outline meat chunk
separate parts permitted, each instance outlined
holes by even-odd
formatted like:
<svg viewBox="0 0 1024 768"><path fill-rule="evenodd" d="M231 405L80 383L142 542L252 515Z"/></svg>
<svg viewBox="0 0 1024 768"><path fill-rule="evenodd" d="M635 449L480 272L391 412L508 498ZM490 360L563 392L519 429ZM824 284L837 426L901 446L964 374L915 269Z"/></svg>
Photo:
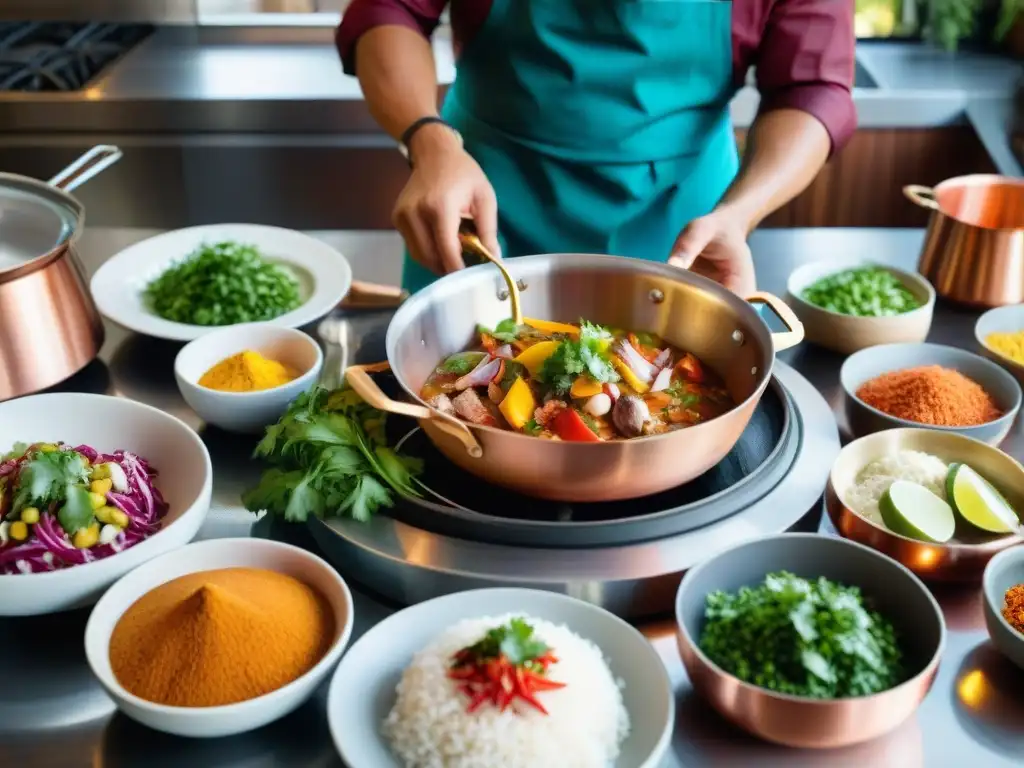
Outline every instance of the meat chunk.
<svg viewBox="0 0 1024 768"><path fill-rule="evenodd" d="M467 389L452 400L455 411L459 416L470 423L487 426L497 426L497 420L474 389Z"/></svg>
<svg viewBox="0 0 1024 768"><path fill-rule="evenodd" d="M435 396L428 401L429 405L444 414L449 415L455 415L455 410L451 398L447 395L442 393Z"/></svg>
<svg viewBox="0 0 1024 768"><path fill-rule="evenodd" d="M535 410L534 418L538 425L542 427L547 427L558 414L567 407L565 402L555 399L547 401L540 407Z"/></svg>

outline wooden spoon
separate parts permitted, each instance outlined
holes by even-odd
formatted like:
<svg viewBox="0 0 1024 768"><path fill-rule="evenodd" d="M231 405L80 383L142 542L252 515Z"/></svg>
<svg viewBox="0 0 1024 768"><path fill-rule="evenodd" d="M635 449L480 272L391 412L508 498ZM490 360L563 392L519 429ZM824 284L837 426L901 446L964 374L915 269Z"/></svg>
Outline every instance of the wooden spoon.
<svg viewBox="0 0 1024 768"><path fill-rule="evenodd" d="M517 328L523 324L519 290L517 283L505 267L502 260L491 253L482 243L478 235L473 221L469 219L462 219L459 230L459 240L464 250L470 254L491 262L501 273L507 285L511 306L512 319Z"/></svg>

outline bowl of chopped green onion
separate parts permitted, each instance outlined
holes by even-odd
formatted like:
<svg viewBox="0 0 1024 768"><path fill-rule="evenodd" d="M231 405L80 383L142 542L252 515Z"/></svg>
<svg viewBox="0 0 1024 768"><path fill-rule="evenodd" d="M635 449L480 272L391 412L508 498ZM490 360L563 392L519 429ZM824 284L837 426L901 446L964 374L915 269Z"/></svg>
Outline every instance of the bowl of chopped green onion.
<svg viewBox="0 0 1024 768"><path fill-rule="evenodd" d="M830 260L808 263L792 272L788 282L789 304L805 326L805 340L844 354L851 354L862 349L880 344L924 341L930 329L935 301L935 291L928 281L918 274L863 260Z"/></svg>
<svg viewBox="0 0 1024 768"><path fill-rule="evenodd" d="M904 566L861 544L831 536L812 534L784 534L747 542L719 554L690 570L683 579L676 597L677 640L682 660L694 689L730 722L765 740L797 748L837 748L868 741L896 729L914 713L932 686L946 642L946 628L941 608L922 582Z"/></svg>

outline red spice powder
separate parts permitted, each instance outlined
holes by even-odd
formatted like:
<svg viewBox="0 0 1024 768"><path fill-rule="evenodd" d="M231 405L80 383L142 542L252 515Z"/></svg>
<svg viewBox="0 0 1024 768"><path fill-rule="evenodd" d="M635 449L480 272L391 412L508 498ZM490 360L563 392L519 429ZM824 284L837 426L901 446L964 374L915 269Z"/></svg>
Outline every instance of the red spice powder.
<svg viewBox="0 0 1024 768"><path fill-rule="evenodd" d="M1005 602L1002 614L1006 620L1013 628L1019 632L1024 633L1024 585L1015 585L1005 592Z"/></svg>
<svg viewBox="0 0 1024 768"><path fill-rule="evenodd" d="M995 420L1003 414L992 398L980 385L957 371L935 365L906 369L883 374L861 385L856 392L857 398L876 409L895 417L927 425L957 427L978 425Z"/></svg>

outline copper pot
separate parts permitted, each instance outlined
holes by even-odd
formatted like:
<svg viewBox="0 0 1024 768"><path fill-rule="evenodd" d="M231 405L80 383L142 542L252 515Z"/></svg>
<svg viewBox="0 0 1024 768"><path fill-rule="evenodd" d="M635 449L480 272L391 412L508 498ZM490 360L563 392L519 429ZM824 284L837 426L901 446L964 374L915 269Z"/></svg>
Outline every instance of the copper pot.
<svg viewBox="0 0 1024 768"><path fill-rule="evenodd" d="M915 185L904 186L903 193L913 202L932 211L917 270L932 283L938 295L956 302L979 307L993 307L1024 302L1024 180L994 175L971 175L947 180L932 188Z"/></svg>
<svg viewBox="0 0 1024 768"><path fill-rule="evenodd" d="M801 342L804 328L787 306L771 294L757 293L744 300L706 278L668 265L627 258L584 254L549 254L512 259L505 263L520 287L524 315L563 321L582 317L611 326L657 333L673 344L696 355L720 374L737 405L723 416L686 429L650 437L597 443L550 441L496 428L471 425L431 408L418 396L422 386L441 359L472 344L478 322L493 325L509 315L506 286L494 266L481 265L450 274L408 299L391 320L386 339L387 364L349 367L345 373L351 386L370 404L384 411L415 418L436 447L455 464L489 482L537 497L576 502L608 501L649 495L686 483L718 463L738 441L770 379L775 352ZM384 395L368 374L389 367L408 396L408 402L397 402ZM790 330L772 334L751 304L767 304Z"/></svg>
<svg viewBox="0 0 1024 768"><path fill-rule="evenodd" d="M69 192L118 160L122 154L117 147L98 145L48 182L12 174L0 173L0 302L0 400L35 392L65 380L95 358L103 342L103 325L92 300L74 245L84 225L84 208Z"/></svg>

